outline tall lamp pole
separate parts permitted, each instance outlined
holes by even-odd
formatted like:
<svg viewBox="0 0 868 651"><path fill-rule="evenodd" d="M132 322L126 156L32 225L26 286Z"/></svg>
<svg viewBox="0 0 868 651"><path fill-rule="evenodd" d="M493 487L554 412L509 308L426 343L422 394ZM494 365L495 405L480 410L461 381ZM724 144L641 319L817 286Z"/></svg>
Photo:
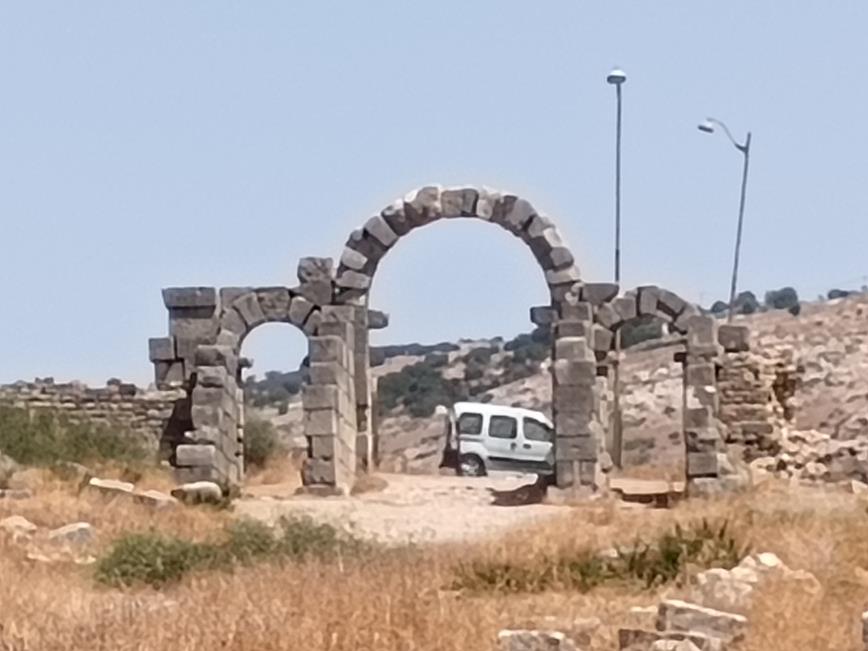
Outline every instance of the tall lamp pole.
<svg viewBox="0 0 868 651"><path fill-rule="evenodd" d="M699 130L708 133L714 133L716 126L721 128L734 146L743 156L743 168L735 247L728 315L728 322L732 322L734 315L738 273L743 227L743 223L746 195L746 186L748 175L751 138L751 133L748 131L744 144L737 142L728 128L723 122L714 118L708 118L698 126Z"/></svg>
<svg viewBox="0 0 868 651"><path fill-rule="evenodd" d="M626 80L626 75L621 69L615 68L607 75L607 82L611 85L615 86L617 106L616 113L616 147L615 170L615 244L614 267L614 280L616 284L620 285L620 268L621 246L620 242L621 220L621 142L622 120L622 86ZM623 432L620 402L620 375L619 371L621 351L621 334L620 329L615 334L615 358L613 368L613 413L611 455L614 466L618 468L622 468L622 448Z"/></svg>

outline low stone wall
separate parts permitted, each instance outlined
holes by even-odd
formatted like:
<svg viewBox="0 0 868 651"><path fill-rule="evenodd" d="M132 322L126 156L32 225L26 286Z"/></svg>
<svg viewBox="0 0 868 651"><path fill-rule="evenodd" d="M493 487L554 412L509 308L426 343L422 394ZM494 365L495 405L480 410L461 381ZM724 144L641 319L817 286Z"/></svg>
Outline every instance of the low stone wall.
<svg viewBox="0 0 868 651"><path fill-rule="evenodd" d="M140 436L142 441L149 449L169 452L171 440L184 435L180 425L184 419L185 392L181 390L146 390L127 383L111 380L103 388L94 388L78 382L58 383L49 378L0 386L0 405L18 407L33 411L40 410L55 411L64 415L70 422L91 423L117 429L120 434Z"/></svg>

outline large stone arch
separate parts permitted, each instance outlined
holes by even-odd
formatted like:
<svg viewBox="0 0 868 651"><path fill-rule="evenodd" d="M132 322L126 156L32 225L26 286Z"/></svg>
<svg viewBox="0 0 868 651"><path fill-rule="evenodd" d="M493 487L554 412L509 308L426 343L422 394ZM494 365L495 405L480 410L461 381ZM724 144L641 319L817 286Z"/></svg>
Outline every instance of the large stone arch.
<svg viewBox="0 0 868 651"><path fill-rule="evenodd" d="M381 259L410 231L442 219L474 218L495 224L523 241L539 264L549 290L549 304L531 309L531 320L552 327L553 337L553 411L556 433L557 484L564 487L583 485L595 490L601 481L597 463L602 444L596 363L587 338L593 315L572 309L573 298L581 293L582 284L575 258L552 220L539 211L527 200L515 195L484 188L467 187L444 189L438 186L426 186L396 200L351 233L340 258L335 280L334 304L355 308L355 356L354 365L357 420L360 432L357 447L370 450L376 446L369 422L376 389L369 382L368 298L373 279Z"/></svg>

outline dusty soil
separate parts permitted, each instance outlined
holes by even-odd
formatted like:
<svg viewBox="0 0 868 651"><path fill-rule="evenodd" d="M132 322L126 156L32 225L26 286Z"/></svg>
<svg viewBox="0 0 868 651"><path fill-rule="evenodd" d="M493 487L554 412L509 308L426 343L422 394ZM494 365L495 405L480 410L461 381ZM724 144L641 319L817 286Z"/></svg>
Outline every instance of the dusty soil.
<svg viewBox="0 0 868 651"><path fill-rule="evenodd" d="M350 529L358 535L388 544L457 542L491 537L513 528L537 523L565 513L568 507L539 504L516 506L495 506L489 489L501 491L510 490L533 482L536 476L508 473L499 474L481 478L387 474L379 475L387 483L383 490L354 496L325 498L293 495L297 483L256 487L235 503L234 510L237 515L272 522L283 516L303 515Z"/></svg>

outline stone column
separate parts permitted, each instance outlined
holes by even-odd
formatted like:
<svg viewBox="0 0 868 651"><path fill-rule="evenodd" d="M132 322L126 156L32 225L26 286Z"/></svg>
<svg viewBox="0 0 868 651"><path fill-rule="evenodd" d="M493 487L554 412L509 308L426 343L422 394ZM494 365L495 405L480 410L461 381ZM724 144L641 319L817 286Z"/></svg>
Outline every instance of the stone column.
<svg viewBox="0 0 868 651"><path fill-rule="evenodd" d="M321 494L339 494L349 492L354 484L357 467L356 439L358 432L356 421L356 405L354 373L355 362L354 351L354 306L324 306L318 333L309 339L310 382L303 390L304 428L310 453L302 471L303 491Z"/></svg>
<svg viewBox="0 0 868 651"><path fill-rule="evenodd" d="M687 345L683 369L685 400L685 407L683 417L686 454L686 477L689 491L702 492L717 482L720 472L718 455L723 445L717 421L718 405L718 394L716 384L716 360L720 351L717 339L717 324L714 317L695 315L689 318L687 324Z"/></svg>
<svg viewBox="0 0 868 651"><path fill-rule="evenodd" d="M556 435L555 448L556 482L558 488L578 490L582 488L592 491L599 489L602 482L598 462L603 433L598 417L599 403L597 392L597 363L589 341L593 333L591 304L575 301L575 296L568 295L560 307L560 313L554 324L553 359L552 368L553 386L552 409Z"/></svg>

